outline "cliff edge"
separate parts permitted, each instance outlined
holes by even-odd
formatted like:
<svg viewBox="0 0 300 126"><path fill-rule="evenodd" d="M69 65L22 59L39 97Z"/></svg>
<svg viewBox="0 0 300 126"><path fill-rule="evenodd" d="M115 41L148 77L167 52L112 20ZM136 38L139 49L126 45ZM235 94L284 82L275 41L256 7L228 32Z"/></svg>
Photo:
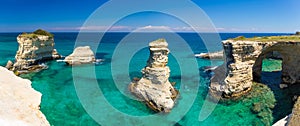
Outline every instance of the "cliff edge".
<svg viewBox="0 0 300 126"><path fill-rule="evenodd" d="M42 94L36 91L31 87L31 83L29 80L23 79L14 75L14 73L10 71L3 67L0 67L0 100L1 98L0 107L0 125L11 125L34 126L48 126L50 125L46 118L43 114L39 109L40 109L39 104L40 106L41 98Z"/></svg>

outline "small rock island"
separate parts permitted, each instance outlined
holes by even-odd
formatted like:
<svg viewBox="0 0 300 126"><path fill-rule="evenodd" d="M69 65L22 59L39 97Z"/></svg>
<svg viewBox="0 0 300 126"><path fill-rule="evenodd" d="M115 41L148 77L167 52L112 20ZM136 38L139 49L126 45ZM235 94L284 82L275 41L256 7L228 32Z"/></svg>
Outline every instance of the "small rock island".
<svg viewBox="0 0 300 126"><path fill-rule="evenodd" d="M149 44L150 56L147 62L147 66L144 68L142 70L143 77L140 80L136 79L129 85L129 90L137 97L141 100L145 102L149 107L155 111L160 112L170 112L171 110L174 106L176 98L178 94L178 92L172 85L169 81L170 71L169 67L167 66L168 60L169 49L168 48L168 44L165 39L159 39L150 43Z"/></svg>
<svg viewBox="0 0 300 126"><path fill-rule="evenodd" d="M72 54L71 54L64 59L63 61L67 63L65 64L72 65L88 64L90 63L96 62L96 60L93 52L90 48L89 46L82 46L75 48L75 49Z"/></svg>
<svg viewBox="0 0 300 126"><path fill-rule="evenodd" d="M31 33L26 33L20 34L17 38L18 44L19 42L19 47L15 57L15 63L10 62L9 60L6 66L6 68L7 68L18 73L24 73L41 69L44 69L46 66L42 64L44 61L62 58L54 48L54 35L46 31L39 29Z"/></svg>

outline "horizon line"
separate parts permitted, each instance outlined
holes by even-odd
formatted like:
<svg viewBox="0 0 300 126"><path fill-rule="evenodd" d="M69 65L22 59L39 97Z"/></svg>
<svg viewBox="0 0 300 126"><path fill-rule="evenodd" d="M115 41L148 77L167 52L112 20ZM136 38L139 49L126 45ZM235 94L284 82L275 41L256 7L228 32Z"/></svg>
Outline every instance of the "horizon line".
<svg viewBox="0 0 300 126"><path fill-rule="evenodd" d="M100 31L48 31L51 33L81 33L79 32L84 33L212 33L210 34L217 33L242 33L246 34L251 33L255 34L256 33L256 34L263 33L270 33L287 34L295 34L295 32L200 32L185 31L181 31L167 32L163 31L151 32L152 31L146 32L148 31L143 32L139 32L123 31L106 31L108 32ZM4 32L0 31L0 33L24 33L24 30L23 32L19 31L21 32L16 31L8 32ZM30 33L32 32L27 32Z"/></svg>

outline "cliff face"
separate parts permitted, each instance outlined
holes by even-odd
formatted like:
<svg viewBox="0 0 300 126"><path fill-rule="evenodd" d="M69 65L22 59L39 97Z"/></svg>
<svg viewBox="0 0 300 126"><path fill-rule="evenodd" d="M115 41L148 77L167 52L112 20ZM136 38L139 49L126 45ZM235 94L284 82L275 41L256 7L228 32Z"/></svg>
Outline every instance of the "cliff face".
<svg viewBox="0 0 300 126"><path fill-rule="evenodd" d="M30 70L34 66L46 60L50 60L60 58L60 56L54 48L54 41L53 37L51 37L43 35L37 35L33 34L32 36L26 35L19 35L17 38L18 44L19 42L19 47L15 57L16 60L12 68L12 70Z"/></svg>
<svg viewBox="0 0 300 126"><path fill-rule="evenodd" d="M225 59L224 57L225 64L218 70L223 70L223 72L216 72L215 77L212 78L211 88L211 92L222 92L225 96L229 97L238 96L250 90L252 85L253 80L259 82L261 77L262 63L263 59L267 57L271 53L275 51L281 54L282 62L282 83L289 85L292 84L300 83L300 66L299 67L300 59L300 42L290 41L272 41L268 42L252 41L241 41L227 40L223 42L224 53Z"/></svg>
<svg viewBox="0 0 300 126"><path fill-rule="evenodd" d="M168 66L166 66L168 62L168 52L169 54L168 44L165 39L161 39L154 41L149 44L150 52L150 56L147 62L147 66L143 69L142 70L143 77L139 80L136 80L132 82L129 86L130 91L136 96L140 99L144 101L150 108L156 111L159 111L168 112L173 108L175 103L174 102L178 93L171 84L168 79L169 79L170 74L170 70Z"/></svg>
<svg viewBox="0 0 300 126"><path fill-rule="evenodd" d="M294 106L291 116L289 120L288 126L299 126L300 122L300 98L299 96L295 104L294 105Z"/></svg>
<svg viewBox="0 0 300 126"><path fill-rule="evenodd" d="M43 114L39 109L39 107L41 100L41 93L38 92L34 90L31 86L31 82L28 80L15 76L13 72L7 70L6 68L0 67L0 93L0 100L1 98L0 107L0 125L8 125L41 126L49 126L49 122L48 122Z"/></svg>

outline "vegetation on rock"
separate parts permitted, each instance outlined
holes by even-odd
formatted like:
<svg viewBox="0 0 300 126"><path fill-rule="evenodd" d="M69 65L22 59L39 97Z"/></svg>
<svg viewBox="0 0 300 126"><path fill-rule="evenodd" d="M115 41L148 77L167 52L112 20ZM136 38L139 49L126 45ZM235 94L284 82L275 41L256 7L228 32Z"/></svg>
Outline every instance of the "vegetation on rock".
<svg viewBox="0 0 300 126"><path fill-rule="evenodd" d="M33 38L37 38L39 36L37 35L42 35L49 36L51 38L55 37L54 36L54 35L44 30L40 29L37 30L32 33L28 33L24 32L20 35L23 37Z"/></svg>
<svg viewBox="0 0 300 126"><path fill-rule="evenodd" d="M256 41L263 42L278 41L282 42L283 41L289 42L292 41L296 42L300 42L300 32L298 33L299 35L297 35L297 32L296 35L284 36L271 36L257 37L247 38L243 36L241 36L234 38L233 38L229 40L240 41Z"/></svg>
<svg viewBox="0 0 300 126"><path fill-rule="evenodd" d="M37 30L32 33L34 34L41 35L50 36L48 37L53 37L54 35L44 30L40 29Z"/></svg>

